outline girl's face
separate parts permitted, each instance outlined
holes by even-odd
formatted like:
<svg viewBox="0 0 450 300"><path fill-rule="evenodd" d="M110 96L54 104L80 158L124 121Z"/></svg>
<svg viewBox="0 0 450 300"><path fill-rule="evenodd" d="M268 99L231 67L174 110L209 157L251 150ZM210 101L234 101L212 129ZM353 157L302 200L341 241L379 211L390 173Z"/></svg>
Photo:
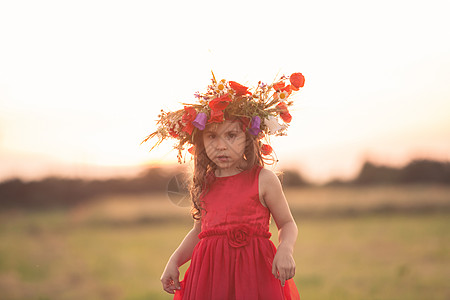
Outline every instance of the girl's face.
<svg viewBox="0 0 450 300"><path fill-rule="evenodd" d="M207 156L216 164L220 175L226 176L227 175L234 175L244 161L243 157L246 144L246 136L241 127L240 122L227 120L220 124L211 124L206 127L203 133L203 141Z"/></svg>

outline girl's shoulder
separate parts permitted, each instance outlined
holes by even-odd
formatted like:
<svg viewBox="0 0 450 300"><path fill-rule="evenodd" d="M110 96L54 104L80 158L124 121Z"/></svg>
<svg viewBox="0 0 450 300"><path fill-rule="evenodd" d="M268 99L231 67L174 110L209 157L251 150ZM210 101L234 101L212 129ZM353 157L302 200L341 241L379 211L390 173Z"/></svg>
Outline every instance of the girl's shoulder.
<svg viewBox="0 0 450 300"><path fill-rule="evenodd" d="M281 184L277 175L271 170L261 167L261 169L259 173L259 182L261 186L270 186L277 185Z"/></svg>
<svg viewBox="0 0 450 300"><path fill-rule="evenodd" d="M262 168L260 172L258 181L259 185L259 194L261 203L266 207L269 207L268 201L271 199L279 199L279 195L283 193L281 183L277 175L272 171L268 169Z"/></svg>

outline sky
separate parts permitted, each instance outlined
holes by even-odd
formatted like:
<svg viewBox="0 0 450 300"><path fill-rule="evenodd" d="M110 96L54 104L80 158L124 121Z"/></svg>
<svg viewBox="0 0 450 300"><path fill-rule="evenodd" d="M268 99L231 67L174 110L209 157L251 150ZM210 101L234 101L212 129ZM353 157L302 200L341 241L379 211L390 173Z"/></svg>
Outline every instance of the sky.
<svg viewBox="0 0 450 300"><path fill-rule="evenodd" d="M134 175L152 165L176 164L176 151L170 151L174 143L169 141L150 153L151 144L139 145L143 138L155 129L155 121L160 110L178 110L183 102L194 103L194 92L204 92L211 79L211 69L217 77L254 87L258 81L271 82L281 75L302 72L306 79L305 87L295 97L291 113L293 117L287 136L270 140L279 160L276 169L296 168L307 179L318 183L337 178L350 179L356 176L365 161L401 167L413 159L426 158L450 161L450 51L448 1L330 1L89 1L0 1L0 181L15 177L30 180L53 175L96 178Z"/></svg>

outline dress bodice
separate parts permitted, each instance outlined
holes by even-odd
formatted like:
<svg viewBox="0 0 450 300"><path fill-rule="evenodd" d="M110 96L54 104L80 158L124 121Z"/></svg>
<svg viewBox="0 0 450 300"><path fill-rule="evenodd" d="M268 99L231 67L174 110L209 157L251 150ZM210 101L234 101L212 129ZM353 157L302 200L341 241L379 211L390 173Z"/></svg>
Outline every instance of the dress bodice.
<svg viewBox="0 0 450 300"><path fill-rule="evenodd" d="M202 199L202 205L204 209L202 212L202 231L211 230L226 230L239 225L246 225L258 231L268 231L269 227L270 213L267 207L263 206L259 198L259 173L263 167L257 165L249 169L241 172L232 176L220 177L213 176L212 182L207 193Z"/></svg>

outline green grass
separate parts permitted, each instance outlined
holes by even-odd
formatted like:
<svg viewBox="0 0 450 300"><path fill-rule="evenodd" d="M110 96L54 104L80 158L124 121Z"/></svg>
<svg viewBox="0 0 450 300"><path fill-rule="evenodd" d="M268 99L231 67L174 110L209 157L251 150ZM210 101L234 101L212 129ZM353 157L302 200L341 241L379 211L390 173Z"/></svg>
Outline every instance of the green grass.
<svg viewBox="0 0 450 300"><path fill-rule="evenodd" d="M450 277L450 240L448 235L449 215L438 215L417 216L383 216L315 221L306 221L299 224L300 232L295 254L298 268L296 279L302 296L308 299L448 299L450 292L448 281Z"/></svg>
<svg viewBox="0 0 450 300"><path fill-rule="evenodd" d="M170 223L132 222L133 218L142 218L142 209L115 209L110 200L103 204L66 211L44 211L40 212L12 211L0 212L0 289L1 299L68 299L128 299L132 300L155 299L171 299L171 296L162 291L159 278L167 260L191 226L187 210L170 207L171 213L182 216L180 221ZM449 216L447 212L423 214L364 214L355 217L315 218L296 218L300 231L294 255L297 266L295 280L303 299L377 299L381 300L450 299L450 255ZM272 223L273 239L276 245L277 236ZM153 213L162 213L163 208L155 209ZM130 207L136 204L129 202Z"/></svg>

